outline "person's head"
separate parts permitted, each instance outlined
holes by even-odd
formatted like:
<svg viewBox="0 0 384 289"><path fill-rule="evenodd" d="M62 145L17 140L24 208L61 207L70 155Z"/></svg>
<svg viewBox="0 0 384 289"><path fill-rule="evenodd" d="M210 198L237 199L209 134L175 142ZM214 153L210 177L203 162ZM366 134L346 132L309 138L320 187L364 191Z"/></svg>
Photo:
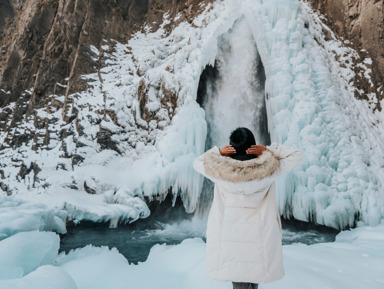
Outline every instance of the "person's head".
<svg viewBox="0 0 384 289"><path fill-rule="evenodd" d="M245 151L253 145L257 145L253 134L249 129L242 127L239 128L235 129L231 134L229 138L230 144L236 150L236 154L231 157L238 160L247 160L251 159L256 158L256 155L248 155Z"/></svg>

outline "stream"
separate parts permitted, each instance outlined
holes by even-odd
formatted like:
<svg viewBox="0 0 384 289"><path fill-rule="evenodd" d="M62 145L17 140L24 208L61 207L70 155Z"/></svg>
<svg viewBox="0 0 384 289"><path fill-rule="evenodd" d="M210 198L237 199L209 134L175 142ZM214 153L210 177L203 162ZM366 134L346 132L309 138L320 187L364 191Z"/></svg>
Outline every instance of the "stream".
<svg viewBox="0 0 384 289"><path fill-rule="evenodd" d="M186 213L180 204L168 211L164 211L164 206L160 206L163 210L154 211L150 217L146 219L139 220L131 224L124 225L120 225L116 228L110 228L108 223L102 223L82 222L77 225L68 226L68 232L61 236L61 243L60 252L68 252L72 249L80 248L90 244L97 246L107 246L110 248L116 247L120 253L126 257L129 263L135 264L146 261L151 248L157 244L162 244L173 245L181 243L184 239L197 237L205 240L206 218L198 218ZM339 231L334 229L295 220L282 220L283 232L283 245L296 243L311 244L329 242L333 242Z"/></svg>

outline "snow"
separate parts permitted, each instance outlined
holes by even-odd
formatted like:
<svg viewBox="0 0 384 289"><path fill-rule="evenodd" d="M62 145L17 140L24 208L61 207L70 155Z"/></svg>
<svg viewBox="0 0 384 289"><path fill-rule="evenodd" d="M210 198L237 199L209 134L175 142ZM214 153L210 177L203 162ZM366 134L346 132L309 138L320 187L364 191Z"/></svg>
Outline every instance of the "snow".
<svg viewBox="0 0 384 289"><path fill-rule="evenodd" d="M109 288L113 289L134 288L139 289L160 288L182 288L186 289L205 288L228 289L232 288L230 282L220 282L208 279L205 273L205 243L198 238L184 240L181 244L172 246L162 245L155 245L151 250L147 261L136 265L129 264L127 260L114 248L88 246L71 251L67 254L57 254L59 243L59 237L52 232L36 232L21 233L0 241L0 257L2 277L0 281L0 288L25 288L32 289L37 288L96 289ZM283 246L284 261L286 274L284 278L278 281L260 286L262 288L289 288L306 289L310 283L312 289L331 288L363 288L378 289L384 286L384 253L382 249L384 245L384 226L380 225L376 227L363 227L341 232L333 243L324 243L312 245L296 244ZM19 272L17 276L11 274L4 278L4 272ZM18 270L14 268L24 268Z"/></svg>
<svg viewBox="0 0 384 289"><path fill-rule="evenodd" d="M51 264L57 256L59 248L59 236L52 232L46 232L32 231L30 232L21 232L0 242L0 279L15 279L20 278L34 271L39 267L44 265Z"/></svg>
<svg viewBox="0 0 384 289"><path fill-rule="evenodd" d="M66 227L65 223L67 215L67 212L63 210L53 210L44 205L40 204L33 205L27 202L7 197L0 197L0 240L20 232L36 230L45 231L55 231L59 233L66 233Z"/></svg>
<svg viewBox="0 0 384 289"><path fill-rule="evenodd" d="M141 32L136 33L127 44L106 39L100 49L90 45L89 53L101 66L100 70L95 66L95 73L82 76L88 83L87 90L74 94L52 96L52 101L64 99L62 107L40 109L7 135L0 135L3 145L1 167L4 175L1 194L12 200L28 203L31 210L45 207L60 219L56 212L65 210L67 220L111 221L111 225L121 222L131 222L150 215L144 197L164 199L169 192L182 197L186 210L190 212L196 208L200 198L203 179L192 170L191 161L203 152L208 132L206 112L195 102L200 76L206 65L213 65L219 57L221 41L239 19L243 19L246 29L236 35L250 37L242 43L255 52L255 44L266 74L265 90L270 140L302 150L305 161L293 172L278 182L278 204L281 215L346 229L361 220L366 225L378 225L384 217L384 158L383 113L371 108L377 101L375 94L369 94L368 101L354 99L355 89L351 81L355 73L352 66L357 53L347 47L330 32L333 38L326 42L322 30L329 30L306 4L295 0L244 1L224 0L209 5L192 23L182 22L168 33L163 26L170 21L166 14L157 32L148 26ZM229 83L246 77L247 70L237 72L239 78L231 77L230 73L238 60L235 55L229 60L222 92L230 92L236 83ZM36 137L19 148L10 148L5 141L15 134L32 134ZM214 104L219 116L213 119L218 124L233 111L232 106L222 107ZM360 62L366 78L370 78L369 58ZM98 139L102 133L111 136L108 144L99 143ZM236 127L240 122L225 123L227 132ZM35 129L34 123L46 123L48 128ZM34 143L43 144L50 135L49 143L34 150ZM20 176L22 165L26 166L28 173ZM257 108L255 103L246 107L251 111ZM2 110L15 108L14 102ZM59 139L62 134L68 135L63 142Z"/></svg>
<svg viewBox="0 0 384 289"><path fill-rule="evenodd" d="M78 289L78 288L72 278L62 269L58 267L50 265L46 265L40 267L36 270L29 274L24 277L17 279L4 280L0 280L0 284L2 289L53 289L51 288L60 289Z"/></svg>

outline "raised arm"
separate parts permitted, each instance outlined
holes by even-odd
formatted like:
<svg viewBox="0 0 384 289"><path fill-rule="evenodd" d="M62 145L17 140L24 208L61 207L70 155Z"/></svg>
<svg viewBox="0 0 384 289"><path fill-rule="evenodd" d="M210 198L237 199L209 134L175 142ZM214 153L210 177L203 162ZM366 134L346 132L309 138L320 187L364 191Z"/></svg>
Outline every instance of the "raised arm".
<svg viewBox="0 0 384 289"><path fill-rule="evenodd" d="M275 172L276 176L279 176L284 175L288 173L292 170L302 161L303 157L302 153L300 151L286 147L287 146L280 145L276 143L273 143L269 146L266 148L273 152L280 162L280 166L278 170Z"/></svg>

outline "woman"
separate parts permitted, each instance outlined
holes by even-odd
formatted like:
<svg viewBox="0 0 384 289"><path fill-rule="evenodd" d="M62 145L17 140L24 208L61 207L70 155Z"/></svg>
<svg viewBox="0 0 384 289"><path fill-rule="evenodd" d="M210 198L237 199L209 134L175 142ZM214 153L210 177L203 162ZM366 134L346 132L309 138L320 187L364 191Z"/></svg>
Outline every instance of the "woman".
<svg viewBox="0 0 384 289"><path fill-rule="evenodd" d="M281 223L275 199L275 179L291 171L302 159L301 153L274 143L268 147L257 145L251 131L246 128L239 128L231 133L230 144L220 149L214 147L195 160L193 164L194 169L215 183L213 203L208 217L207 234L207 272L209 277L222 281L233 281L233 289L257 289L259 284L273 281L283 278L284 272L282 258Z"/></svg>

